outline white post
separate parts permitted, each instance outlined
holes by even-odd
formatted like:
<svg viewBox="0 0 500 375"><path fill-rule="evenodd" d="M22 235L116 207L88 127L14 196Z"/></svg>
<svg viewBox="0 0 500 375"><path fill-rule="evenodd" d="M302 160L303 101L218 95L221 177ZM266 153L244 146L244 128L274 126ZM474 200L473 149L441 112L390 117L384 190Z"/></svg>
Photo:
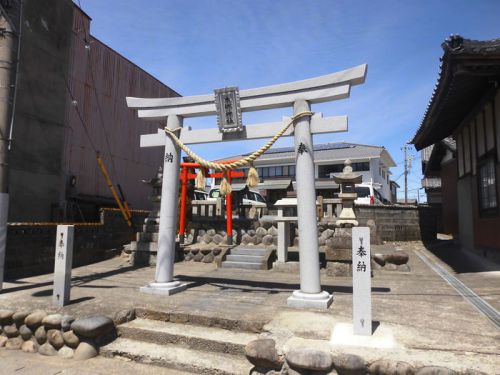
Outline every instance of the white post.
<svg viewBox="0 0 500 375"><path fill-rule="evenodd" d="M333 300L333 296L321 291L320 278L320 270L318 236L316 210L315 178L312 136L310 130L310 115L299 119L295 122L294 137L295 142L297 203L299 238L300 276L300 291L294 291L287 301L288 306L302 308L320 308L327 309ZM304 100L297 100L294 104L294 115L306 111L310 111L310 104Z"/></svg>
<svg viewBox="0 0 500 375"><path fill-rule="evenodd" d="M353 334L359 335L372 336L371 293L371 265L370 242L370 231L369 227L352 227L352 245L353 289Z"/></svg>
<svg viewBox="0 0 500 375"><path fill-rule="evenodd" d="M159 233L155 281L144 287L139 288L141 292L153 294L171 295L176 293L185 289L186 285L173 280L174 272L178 203L179 191L179 180L180 160L181 150L168 135L165 139L165 148L162 187L162 192L160 210ZM182 127L182 117L174 115L167 117L167 127L172 130Z"/></svg>
<svg viewBox="0 0 500 375"><path fill-rule="evenodd" d="M74 234L74 225L58 225L57 228L55 251L54 281L53 288L53 296L52 301L54 306L62 307L66 305L70 302L71 278L73 254Z"/></svg>
<svg viewBox="0 0 500 375"><path fill-rule="evenodd" d="M283 207L278 207L278 217L277 228L278 232L277 255L277 261L281 263L287 262L288 256L288 252L290 233L290 226L289 222L280 219L284 218L283 211L284 211Z"/></svg>
<svg viewBox="0 0 500 375"><path fill-rule="evenodd" d="M6 193L0 193L0 291L2 291L3 287L4 276L4 272L6 253L7 229L8 206L9 202L9 195Z"/></svg>

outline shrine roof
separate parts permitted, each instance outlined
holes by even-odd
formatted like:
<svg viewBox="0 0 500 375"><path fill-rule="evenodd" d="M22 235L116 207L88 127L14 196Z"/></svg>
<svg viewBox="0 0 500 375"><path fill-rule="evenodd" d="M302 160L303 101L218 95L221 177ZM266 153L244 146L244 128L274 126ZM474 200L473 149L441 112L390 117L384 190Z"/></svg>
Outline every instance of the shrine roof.
<svg viewBox="0 0 500 375"><path fill-rule="evenodd" d="M439 76L426 111L419 128L411 141L418 151L449 136L464 122L479 104L488 99L496 90L500 76L500 39L482 41L465 39L458 35L454 35L444 41L442 45L444 52L441 60Z"/></svg>

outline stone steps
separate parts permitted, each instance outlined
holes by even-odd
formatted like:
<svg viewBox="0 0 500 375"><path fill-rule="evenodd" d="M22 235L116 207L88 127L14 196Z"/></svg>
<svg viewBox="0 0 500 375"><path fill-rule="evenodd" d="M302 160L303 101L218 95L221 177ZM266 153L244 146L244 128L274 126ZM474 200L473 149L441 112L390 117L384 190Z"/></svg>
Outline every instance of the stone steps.
<svg viewBox="0 0 500 375"><path fill-rule="evenodd" d="M272 250L261 248L239 246L231 249L230 254L227 255L225 261L222 261L221 268L235 268L242 269L265 270L269 269L268 259L272 254Z"/></svg>
<svg viewBox="0 0 500 375"><path fill-rule="evenodd" d="M231 254L226 256L226 261L243 262L256 263L260 263L265 260L264 256L256 255L235 255Z"/></svg>
<svg viewBox="0 0 500 375"><path fill-rule="evenodd" d="M266 249L251 247L245 247L239 246L237 247L232 249L231 251L231 255L245 255L262 256L266 255L267 251Z"/></svg>
<svg viewBox="0 0 500 375"><path fill-rule="evenodd" d="M219 375L249 374L253 366L242 356L238 356L222 353L208 353L201 351L182 347L175 344L158 344L133 340L125 338L120 338L101 348L100 352L102 356L111 357L119 357L131 359L137 362L144 363L191 372L196 374Z"/></svg>
<svg viewBox="0 0 500 375"><path fill-rule="evenodd" d="M139 308L135 311L138 317L134 320L118 326L117 328L120 338L100 348L101 355L108 357L118 357L131 359L137 362L144 363L191 372L198 374L219 375L249 374L253 365L245 358L244 347L250 342L258 338L258 333L250 332L246 321L232 320L171 312L160 312ZM259 323L251 329L255 332L259 331L264 322Z"/></svg>
<svg viewBox="0 0 500 375"><path fill-rule="evenodd" d="M243 269L264 270L268 270L267 265L263 262L259 263L241 262L228 261L224 261L221 265L221 268L234 268Z"/></svg>
<svg viewBox="0 0 500 375"><path fill-rule="evenodd" d="M207 352L217 352L235 355L244 355L244 348L247 343L257 338L257 334L227 330L222 328L165 322L139 318L127 323L119 326L119 332L122 338L132 339L159 344L175 344L182 347Z"/></svg>

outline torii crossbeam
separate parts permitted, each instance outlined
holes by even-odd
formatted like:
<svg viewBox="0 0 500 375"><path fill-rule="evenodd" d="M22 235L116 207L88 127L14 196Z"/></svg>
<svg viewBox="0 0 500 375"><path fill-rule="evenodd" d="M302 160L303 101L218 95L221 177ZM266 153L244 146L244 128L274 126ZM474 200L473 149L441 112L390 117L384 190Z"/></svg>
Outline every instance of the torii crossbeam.
<svg viewBox="0 0 500 375"><path fill-rule="evenodd" d="M232 97L226 93L228 89L216 90L216 95L212 94L186 97L162 98L127 98L128 107L137 109L138 117L146 120L165 121L169 130L179 129L178 137L185 145L194 144L267 138L273 137L291 118L284 118L282 122L241 126L236 128L220 128L193 130L189 127L182 127L184 118L203 116L218 115L221 124L221 111L217 95L221 91L231 109L225 113L225 117L234 115L232 111L245 112L293 106L295 115L310 111L312 104L331 101L349 97L351 86L364 83L368 66L364 64L346 70L327 75L299 81L239 91ZM284 136L294 136L296 155L296 170L300 264L300 281L301 289L294 292L288 299L288 305L294 307L328 308L334 297L321 289L319 267L318 233L317 228L313 145L311 134L343 132L348 130L347 116L328 117L324 118L320 112L316 114L296 119L291 127L285 132ZM186 286L174 280L174 267L178 188L180 164L180 147L160 128L156 134L141 135L141 147L165 147L165 151L157 260L155 281L142 288L143 292L168 295L181 291ZM233 118L229 117L229 123L233 123ZM240 105L233 108L236 102Z"/></svg>

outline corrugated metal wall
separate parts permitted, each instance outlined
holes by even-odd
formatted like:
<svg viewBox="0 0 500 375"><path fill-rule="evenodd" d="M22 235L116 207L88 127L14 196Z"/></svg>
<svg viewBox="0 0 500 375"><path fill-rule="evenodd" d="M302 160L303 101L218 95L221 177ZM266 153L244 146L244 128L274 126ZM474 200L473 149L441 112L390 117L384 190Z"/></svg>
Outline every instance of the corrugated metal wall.
<svg viewBox="0 0 500 375"><path fill-rule="evenodd" d="M89 18L75 6L73 26L73 41L69 73L69 83L71 92L77 103L72 104L69 92L66 111L67 125L64 147L64 168L68 177L72 175L76 176L76 184L73 195L94 197L112 197L97 164L94 148L99 151L112 178L113 182L121 185L128 200L134 208L149 208L149 188L140 182L143 178L149 178L153 176L161 162L163 150L159 148L155 149L139 149L140 134L154 133L162 124L140 121L134 112L126 106L125 96L152 97L163 97L178 96L178 94L95 38L88 36L90 25ZM79 112L87 129L88 136L79 117Z"/></svg>

